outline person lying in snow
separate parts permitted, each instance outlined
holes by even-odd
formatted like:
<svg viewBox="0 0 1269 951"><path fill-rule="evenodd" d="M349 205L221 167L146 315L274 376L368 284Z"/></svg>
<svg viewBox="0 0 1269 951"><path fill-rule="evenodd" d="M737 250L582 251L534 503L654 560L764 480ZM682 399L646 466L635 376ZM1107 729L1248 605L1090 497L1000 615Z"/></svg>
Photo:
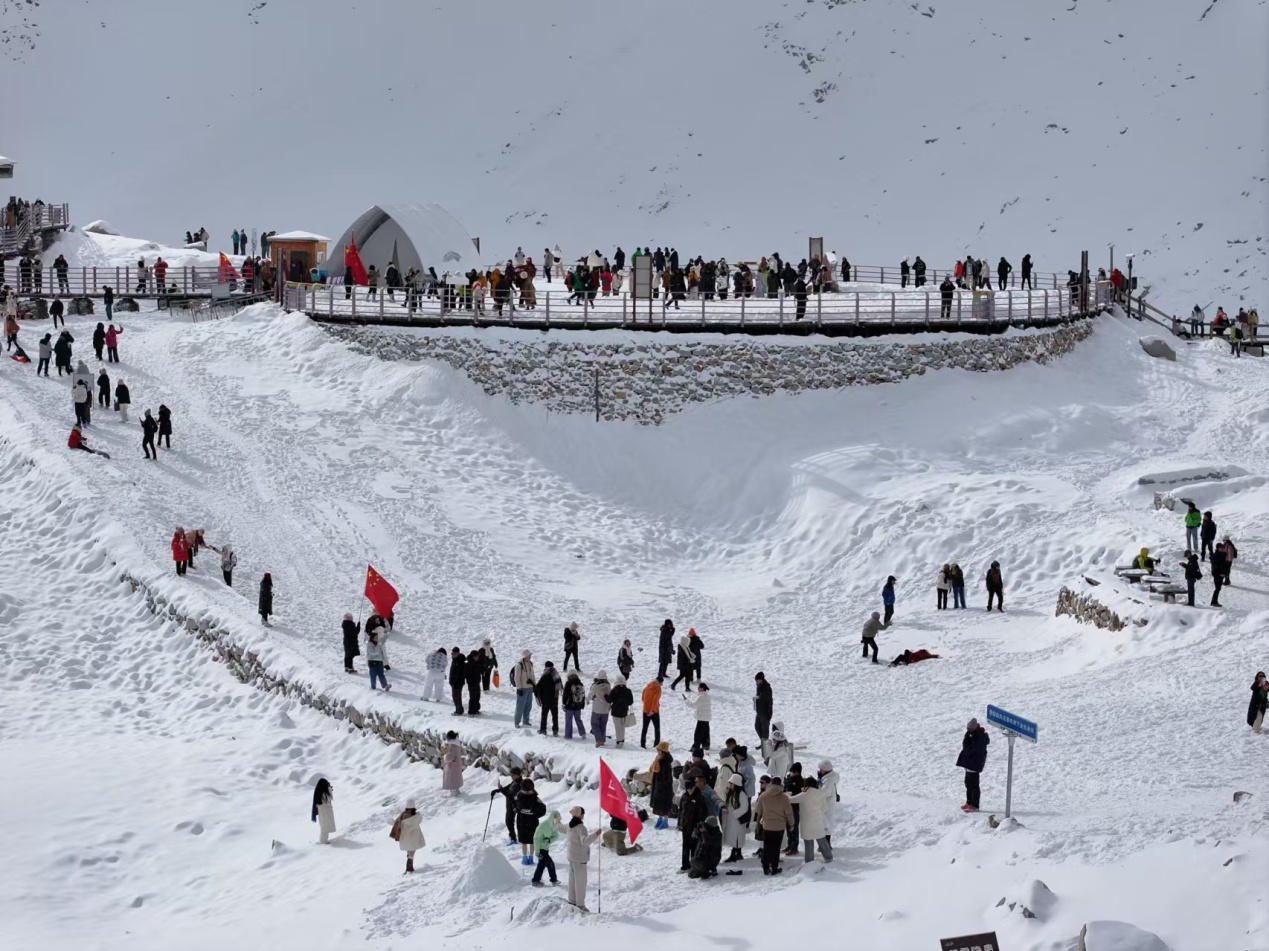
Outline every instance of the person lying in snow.
<svg viewBox="0 0 1269 951"><path fill-rule="evenodd" d="M937 659L941 656L924 649L920 649L916 651L905 649L902 654L897 657L891 662L890 666L904 666L921 661L929 659Z"/></svg>

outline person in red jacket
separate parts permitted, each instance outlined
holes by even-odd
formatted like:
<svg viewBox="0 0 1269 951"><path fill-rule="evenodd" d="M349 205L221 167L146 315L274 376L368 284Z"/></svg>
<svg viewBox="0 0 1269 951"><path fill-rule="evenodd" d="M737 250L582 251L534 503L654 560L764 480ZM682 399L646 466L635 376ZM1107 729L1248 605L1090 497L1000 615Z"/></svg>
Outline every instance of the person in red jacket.
<svg viewBox="0 0 1269 951"><path fill-rule="evenodd" d="M174 533L171 543L172 552L178 576L185 576L188 559L188 549L185 539L185 531L178 526Z"/></svg>
<svg viewBox="0 0 1269 951"><path fill-rule="evenodd" d="M160 256L153 267L153 272L155 279L156 289L159 294L163 293L166 287L165 282L166 273L168 269L168 264Z"/></svg>

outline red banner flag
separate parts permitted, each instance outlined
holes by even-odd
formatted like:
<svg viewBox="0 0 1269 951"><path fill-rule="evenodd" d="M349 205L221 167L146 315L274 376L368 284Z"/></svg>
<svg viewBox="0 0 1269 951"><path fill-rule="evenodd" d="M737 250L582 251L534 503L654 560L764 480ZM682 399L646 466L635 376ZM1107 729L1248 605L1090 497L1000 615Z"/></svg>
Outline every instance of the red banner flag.
<svg viewBox="0 0 1269 951"><path fill-rule="evenodd" d="M634 805L630 801L626 790L606 762L601 759L600 768L600 808L614 817L624 820L628 827L628 840L632 845L643 830L643 824Z"/></svg>
<svg viewBox="0 0 1269 951"><path fill-rule="evenodd" d="M379 615L385 618L392 613L394 607L400 598L395 588L372 567L368 565L364 594L366 598L370 601Z"/></svg>
<svg viewBox="0 0 1269 951"><path fill-rule="evenodd" d="M219 270L218 279L220 283L230 283L238 280L239 276L229 259L223 252L220 252L219 259Z"/></svg>
<svg viewBox="0 0 1269 951"><path fill-rule="evenodd" d="M350 269L353 283L360 286L368 286L368 275L355 243L355 235L351 235L350 243L345 249L345 266Z"/></svg>

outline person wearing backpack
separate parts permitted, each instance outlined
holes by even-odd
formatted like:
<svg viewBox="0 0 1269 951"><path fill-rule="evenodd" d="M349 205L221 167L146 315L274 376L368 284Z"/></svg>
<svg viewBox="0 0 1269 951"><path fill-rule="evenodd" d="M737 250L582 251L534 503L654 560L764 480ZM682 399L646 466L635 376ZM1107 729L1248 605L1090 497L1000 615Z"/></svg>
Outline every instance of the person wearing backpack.
<svg viewBox="0 0 1269 951"><path fill-rule="evenodd" d="M516 836L521 846L522 853L521 864L527 866L533 865L534 840L539 821L546 813L546 808L535 789L532 779L526 778L522 780L520 789L515 798Z"/></svg>
<svg viewBox="0 0 1269 951"><path fill-rule="evenodd" d="M532 705L536 680L531 651L525 650L520 661L513 667L510 675L512 687L516 690L516 703L514 721L516 727L531 726Z"/></svg>
<svg viewBox="0 0 1269 951"><path fill-rule="evenodd" d="M559 673L555 670L552 660L544 663L544 670L534 689L534 693L538 701L540 712L540 727L538 732L541 736L546 734L548 713L552 724L552 735L559 736L559 696L562 691L562 683Z"/></svg>
<svg viewBox="0 0 1269 951"><path fill-rule="evenodd" d="M569 672L564 684L562 704L565 717L565 739L572 739L575 725L579 739L587 735L581 717L581 711L585 708L586 692L577 671Z"/></svg>
<svg viewBox="0 0 1269 951"><path fill-rule="evenodd" d="M1193 551L1187 550L1185 559L1181 564L1184 570L1184 575L1187 586L1187 604L1191 607L1195 607L1195 587L1197 582L1203 578L1198 556Z"/></svg>
<svg viewBox="0 0 1269 951"><path fill-rule="evenodd" d="M634 718L630 711L634 701L633 694L626 682L625 675L618 675L614 680L613 686L609 693L609 701L611 709L611 719L614 729L616 746L620 747L624 746L626 727L634 725Z"/></svg>

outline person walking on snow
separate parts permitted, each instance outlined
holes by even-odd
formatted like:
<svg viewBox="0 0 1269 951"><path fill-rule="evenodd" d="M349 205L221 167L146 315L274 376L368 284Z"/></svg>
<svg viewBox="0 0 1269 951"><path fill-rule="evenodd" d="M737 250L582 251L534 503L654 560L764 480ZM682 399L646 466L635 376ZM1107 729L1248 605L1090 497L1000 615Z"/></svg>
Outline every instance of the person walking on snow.
<svg viewBox="0 0 1269 951"><path fill-rule="evenodd" d="M574 621L564 629L564 653L563 670L566 674L568 670L567 665L571 656L574 663L574 669L580 671L580 663L578 657L578 646L580 639L578 622Z"/></svg>
<svg viewBox="0 0 1269 951"><path fill-rule="evenodd" d="M188 550L185 540L185 534L183 528L177 527L171 541L172 556L176 566L176 572L178 576L185 576L188 558Z"/></svg>
<svg viewBox="0 0 1269 951"><path fill-rule="evenodd" d="M998 561L992 561L985 579L988 596L987 612L991 611L994 596L998 611L1003 613L1003 579L1000 566Z"/></svg>
<svg viewBox="0 0 1269 951"><path fill-rule="evenodd" d="M107 362L119 363L118 348L118 337L123 331L122 327L117 328L111 322L105 332L105 342L107 353Z"/></svg>
<svg viewBox="0 0 1269 951"><path fill-rule="evenodd" d="M622 677L628 680L635 664L633 648L632 648L630 639L626 639L619 650L617 658L617 663L618 669Z"/></svg>
<svg viewBox="0 0 1269 951"><path fill-rule="evenodd" d="M1266 713L1269 709L1269 684L1266 680L1266 673L1262 671L1256 673L1251 689L1252 694L1247 716L1247 722L1254 732L1258 734L1262 733Z"/></svg>
<svg viewBox="0 0 1269 951"><path fill-rule="evenodd" d="M323 777L317 780L314 789L312 805L311 820L319 825L319 844L328 844L330 835L336 831L336 824L333 809L333 790L328 780Z"/></svg>
<svg viewBox="0 0 1269 951"><path fill-rule="evenodd" d="M97 378L98 406L105 408L109 408L111 401L111 382L106 367L101 367Z"/></svg>
<svg viewBox="0 0 1269 951"><path fill-rule="evenodd" d="M142 420L143 440L143 451L147 459L157 460L157 449L155 445L155 435L158 429L158 424L151 414L150 410L146 409ZM121 403L121 412L126 413L126 403Z"/></svg>
<svg viewBox="0 0 1269 951"><path fill-rule="evenodd" d="M501 794L505 800L505 823L509 836L509 845L518 845L517 831L515 821L515 804L523 782L523 770L519 767L511 767L508 785L502 786L497 786L490 793L491 800Z"/></svg>
<svg viewBox="0 0 1269 951"><path fill-rule="evenodd" d="M587 887L587 866L591 848L601 835L600 829L589 833L584 824L585 810L580 806L573 806L570 810L570 818L567 836L567 856L569 863L568 902L582 911L589 911L585 903L585 895Z"/></svg>
<svg viewBox="0 0 1269 951"><path fill-rule="evenodd" d="M262 618L263 626L271 626L269 620L273 612L273 581L270 573L265 572L259 585L258 602L258 612Z"/></svg>
<svg viewBox="0 0 1269 951"><path fill-rule="evenodd" d="M1214 588L1210 604L1213 607L1221 607L1219 599L1225 576L1228 572L1224 543L1217 545L1212 554L1210 564Z"/></svg>
<svg viewBox="0 0 1269 951"><path fill-rule="evenodd" d="M170 409L163 404L160 404L158 412L159 427L158 432L158 441L163 442L166 438L166 448L171 449L171 438L172 432L171 413Z"/></svg>
<svg viewBox="0 0 1269 951"><path fill-rule="evenodd" d="M124 381L120 380L115 387L115 398L116 408L120 415L122 423L126 424L128 421L127 415L130 407L130 391ZM153 441L151 437L151 445Z"/></svg>
<svg viewBox="0 0 1269 951"><path fill-rule="evenodd" d="M1214 521L1212 511L1205 511L1202 516L1202 521L1200 525L1200 534L1202 547L1199 560L1204 561L1213 550L1217 532L1217 525Z"/></svg>
<svg viewBox="0 0 1269 951"><path fill-rule="evenodd" d="M547 661L544 665L543 673L535 685L534 692L540 711L540 720L539 735L546 735L548 715L552 725L552 735L559 736L559 701L563 688L562 680L552 661Z"/></svg>
<svg viewBox="0 0 1269 951"><path fill-rule="evenodd" d="M771 720L773 715L773 697L771 685L766 681L764 672L760 671L754 676L755 686L755 696L753 702L755 713L755 730L759 740L764 742L768 740Z"/></svg>
<svg viewBox="0 0 1269 951"><path fill-rule="evenodd" d="M668 668L674 656L674 642L675 628L671 619L667 618L661 627L659 633L658 657L659 663L657 681L663 681L668 675Z"/></svg>
<svg viewBox="0 0 1269 951"><path fill-rule="evenodd" d="M693 713L696 722L693 740L693 747L706 752L710 746L710 722L712 710L712 704L708 685L702 681L697 683L697 694L695 698L685 695L685 701Z"/></svg>
<svg viewBox="0 0 1269 951"><path fill-rule="evenodd" d="M455 797L459 796L463 783L463 748L456 731L451 730L446 732L443 762L443 776L442 789Z"/></svg>
<svg viewBox="0 0 1269 951"><path fill-rule="evenodd" d="M896 580L895 576L888 576L882 590L882 597L884 612L884 616L882 620L882 627L887 628L890 626L894 612L895 600L895 588Z"/></svg>
<svg viewBox="0 0 1269 951"><path fill-rule="evenodd" d="M588 698L591 703L591 713L590 724L596 747L603 747L606 743L608 721L611 711L610 695L611 687L607 678L606 670L599 670L596 675L594 680L588 691Z"/></svg>
<svg viewBox="0 0 1269 951"><path fill-rule="evenodd" d="M354 666L355 658L360 655L360 641L361 625L355 622L351 613L346 613L343 617L341 625L343 641L345 672L353 674L357 673Z"/></svg>
<svg viewBox="0 0 1269 951"><path fill-rule="evenodd" d="M690 640L686 635L679 639L676 658L676 666L679 674L671 683L671 690L676 690L679 683L685 680L685 693L689 693L691 687L693 674L696 662L696 656L691 652Z"/></svg>
<svg viewBox="0 0 1269 951"><path fill-rule="evenodd" d="M659 676L644 687L641 695L642 713L641 747L646 749L647 734L649 725L654 727L654 748L661 743L659 709L662 692L662 686L663 678Z"/></svg>
<svg viewBox="0 0 1269 951"><path fill-rule="evenodd" d="M221 558L222 572L226 585L232 587L232 573L237 564L237 559L236 554L229 545L224 545L221 550Z"/></svg>
<svg viewBox="0 0 1269 951"><path fill-rule="evenodd" d="M550 854L551 847L560 837L563 831L563 824L560 814L557 810L552 812L548 819L538 823L534 834L533 851L537 858L537 866L531 884L536 887L544 887L542 879L544 871L549 873L550 883L556 886L560 885L554 861Z"/></svg>
<svg viewBox="0 0 1269 951"><path fill-rule="evenodd" d="M397 839L400 849L406 853L405 873L414 873L414 857L417 850L424 848L426 843L421 828L421 819L413 799L408 799L405 803L403 812L397 817L390 834Z"/></svg>
<svg viewBox="0 0 1269 951"><path fill-rule="evenodd" d="M515 727L531 727L531 719L534 687L536 683L536 679L531 651L525 650L520 661L511 669L511 685L516 691L516 701L514 723Z"/></svg>
<svg viewBox="0 0 1269 951"><path fill-rule="evenodd" d="M477 716L481 714L481 679L483 667L483 660L479 650L473 649L466 657L466 672L468 691L468 701L467 712L469 716Z"/></svg>
<svg viewBox="0 0 1269 951"><path fill-rule="evenodd" d="M884 627L879 612L872 612L871 616L865 623L862 630L862 656L867 659L870 649L872 654L872 663L878 664L878 648L875 637Z"/></svg>
<svg viewBox="0 0 1269 951"><path fill-rule="evenodd" d="M976 812L980 807L980 774L984 770L990 737L975 717L968 722L966 732L962 742L962 749L956 762L957 767L965 770L966 804L961 807L964 812Z"/></svg>
<svg viewBox="0 0 1269 951"><path fill-rule="evenodd" d="M1200 532L1202 517L1194 502L1187 502L1187 510L1184 517L1184 521L1186 529L1186 548L1196 552L1200 550Z"/></svg>

